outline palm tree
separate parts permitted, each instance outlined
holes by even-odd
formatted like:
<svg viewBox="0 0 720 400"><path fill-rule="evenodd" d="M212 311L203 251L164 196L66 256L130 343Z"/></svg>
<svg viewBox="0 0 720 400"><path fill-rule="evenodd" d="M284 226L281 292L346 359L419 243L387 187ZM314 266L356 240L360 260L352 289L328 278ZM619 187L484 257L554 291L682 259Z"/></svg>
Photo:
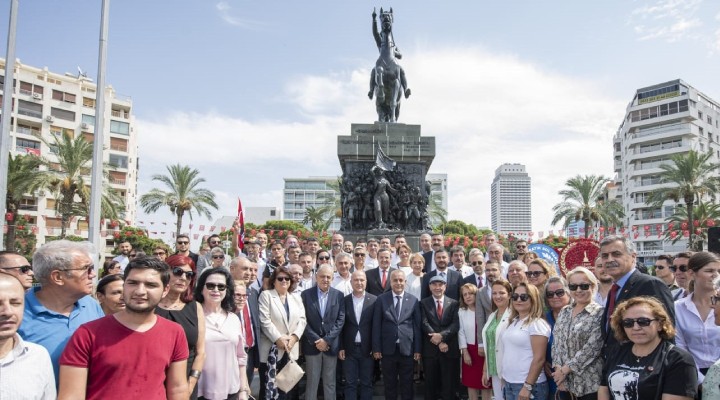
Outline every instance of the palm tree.
<svg viewBox="0 0 720 400"><path fill-rule="evenodd" d="M695 231L700 228L700 233L695 232L695 240L700 242L700 249L707 238L707 227L715 225L720 219L720 204L698 201L693 210L693 221L699 221L697 228L694 224L688 225L687 231ZM688 218L687 208L679 206L675 208L673 215L666 218L668 224L668 228L665 232L665 239L670 240L674 244L685 236L683 234L682 224L687 223L691 218Z"/></svg>
<svg viewBox="0 0 720 400"><path fill-rule="evenodd" d="M430 222L433 227L437 227L442 226L447 223L447 217L448 213L446 209L443 208L442 201L442 197L441 193L436 192L430 194L428 203L427 210L429 217Z"/></svg>
<svg viewBox="0 0 720 400"><path fill-rule="evenodd" d="M186 211L192 221L193 215L193 210L209 219L211 215L209 208L218 209L213 191L199 187L200 184L204 183L205 179L199 177L199 171L184 165L176 164L167 166L168 175L157 174L152 176L152 180L162 182L169 191L164 191L156 188L141 196L140 203L146 213L153 213L163 206L168 206L171 212L176 215L176 236L180 234L184 215Z"/></svg>
<svg viewBox="0 0 720 400"><path fill-rule="evenodd" d="M85 178L90 174L93 152L93 146L81 134L74 138L66 134L54 138L54 143L48 143L44 138L40 139L47 145L52 148L57 158L57 165L48 160L43 160L43 164L48 167L51 177L48 186L56 198L56 211L61 217L61 238L65 237L71 219L76 216L85 217L89 216L90 190L90 183ZM124 202L115 191L110 189L108 185L108 174L107 167L103 166L104 181L102 190L101 213L102 218L117 218L124 212Z"/></svg>
<svg viewBox="0 0 720 400"><path fill-rule="evenodd" d="M314 206L308 206L305 211L305 215L302 222L305 226L310 225L310 229L317 232L320 231L325 231L329 229L335 216L334 214L328 215L328 210L324 207L315 208Z"/></svg>
<svg viewBox="0 0 720 400"><path fill-rule="evenodd" d="M616 200L606 200L605 185L611 180L603 176L590 175L582 176L578 175L567 180L565 184L567 188L558 192L564 200L553 207L554 214L552 225L563 222L563 228L567 228L572 222L581 221L585 222L585 238L589 236L591 228L591 223L596 222L603 224L618 224L623 216L621 207Z"/></svg>
<svg viewBox="0 0 720 400"><path fill-rule="evenodd" d="M691 149L688 153L677 154L672 156L669 163L663 163L659 167L663 171L659 174L660 182L664 186L650 192L647 203L656 207L661 207L666 200L672 200L677 204L680 200L684 202L687 212L690 235L688 245L691 250L702 251L702 241L695 240L693 223L695 215L693 211L695 204L704 198L709 197L713 202L720 188L720 180L714 175L720 165L710 161L713 154L710 150L703 154Z"/></svg>
<svg viewBox="0 0 720 400"><path fill-rule="evenodd" d="M39 167L43 164L43 160L39 157L32 155L18 155L13 158L12 153L9 157L7 180L7 185L6 208L7 212L12 214L17 221L17 212L25 195L49 187L50 179L50 174L46 171L41 170ZM5 249L11 250L15 250L15 224L8 224L8 229L6 238Z"/></svg>

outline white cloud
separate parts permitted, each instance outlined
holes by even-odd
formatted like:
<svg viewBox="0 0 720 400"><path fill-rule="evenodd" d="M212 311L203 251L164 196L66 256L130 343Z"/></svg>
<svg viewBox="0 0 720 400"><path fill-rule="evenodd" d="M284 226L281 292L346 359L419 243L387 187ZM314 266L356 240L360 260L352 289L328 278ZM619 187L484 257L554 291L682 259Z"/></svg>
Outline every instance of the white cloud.
<svg viewBox="0 0 720 400"><path fill-rule="evenodd" d="M215 7L219 13L220 17L227 23L231 25L247 29L256 29L264 25L264 24L260 22L238 17L236 13L233 11L233 7L231 6L229 1L219 1Z"/></svg>
<svg viewBox="0 0 720 400"><path fill-rule="evenodd" d="M551 207L561 199L556 195L566 179L577 174L612 174L612 138L624 114L626 99L607 98L601 84L541 69L527 61L511 55L495 54L478 47L449 49L416 48L406 54L404 65L413 95L403 102L400 123L421 124L423 136L436 136L437 154L430 172L449 173L449 216L479 225L490 225L490 186L496 167L505 162L525 163L533 182L533 228L545 231L550 230ZM221 194L222 210L216 215L233 215L236 195L241 195L244 206L281 206L282 177L299 177L311 175L331 175L340 173L336 153L336 136L348 134L350 122L372 122L376 117L373 104L366 96L372 60L354 70L337 72L323 76L294 76L286 86L286 100L294 104L303 116L303 121L250 121L247 117L180 112L150 120L138 120L142 164L140 192L153 186L148 181L151 173L160 172L166 164L180 162L201 168L209 186Z"/></svg>
<svg viewBox="0 0 720 400"><path fill-rule="evenodd" d="M631 14L631 23L640 40L646 40L659 39L674 42L687 38L698 39L702 37L696 33L703 24L698 13L703 0L659 0L634 9Z"/></svg>

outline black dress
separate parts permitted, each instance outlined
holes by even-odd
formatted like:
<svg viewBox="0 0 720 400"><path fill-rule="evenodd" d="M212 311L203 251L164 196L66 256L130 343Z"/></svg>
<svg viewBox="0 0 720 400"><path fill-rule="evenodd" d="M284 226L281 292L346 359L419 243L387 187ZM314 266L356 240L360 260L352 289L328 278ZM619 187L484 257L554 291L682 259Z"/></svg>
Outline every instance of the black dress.
<svg viewBox="0 0 720 400"><path fill-rule="evenodd" d="M163 309L158 306L155 310L156 314L169 320L177 323L182 326L188 342L189 352L189 357L187 361L187 375L188 377L196 355L196 344L198 340L198 323L197 308L198 306L195 300L185 304L182 309L176 310L169 310ZM190 398L192 400L197 400L197 385L196 385Z"/></svg>

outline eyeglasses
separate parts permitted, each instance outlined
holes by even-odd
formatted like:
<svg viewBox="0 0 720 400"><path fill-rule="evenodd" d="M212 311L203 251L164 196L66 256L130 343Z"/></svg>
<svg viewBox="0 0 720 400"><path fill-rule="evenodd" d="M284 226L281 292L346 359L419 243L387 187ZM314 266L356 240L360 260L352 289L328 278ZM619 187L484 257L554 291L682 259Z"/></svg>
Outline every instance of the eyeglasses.
<svg viewBox="0 0 720 400"><path fill-rule="evenodd" d="M224 284L206 283L205 286L206 289L210 291L216 290L216 289L221 292L226 290L227 286Z"/></svg>
<svg viewBox="0 0 720 400"><path fill-rule="evenodd" d="M172 274L177 277L181 277L184 273L185 277L189 280L191 279L195 276L195 272L191 271L186 271L181 268L182 267L177 267L173 269L172 270Z"/></svg>
<svg viewBox="0 0 720 400"><path fill-rule="evenodd" d="M583 284L569 284L569 290L572 291L576 291L579 289L578 288L582 290L589 290L591 286L590 284L585 283Z"/></svg>
<svg viewBox="0 0 720 400"><path fill-rule="evenodd" d="M12 267L8 267L0 268L0 269L4 270L8 270L17 269L23 274L27 274L30 271L32 271L32 266L28 265L24 265L26 266Z"/></svg>
<svg viewBox="0 0 720 400"><path fill-rule="evenodd" d="M640 327L648 327L653 321L657 321L657 319L653 319L642 317L634 319L629 318L625 319L622 320L621 323L624 328L633 328L636 322Z"/></svg>
<svg viewBox="0 0 720 400"><path fill-rule="evenodd" d="M164 255L167 253L163 251L161 252L154 252L153 255L158 256Z"/></svg>
<svg viewBox="0 0 720 400"><path fill-rule="evenodd" d="M363 253L357 253L353 255L356 257L365 257L365 254Z"/></svg>
<svg viewBox="0 0 720 400"><path fill-rule="evenodd" d="M246 298L249 296L246 294L235 293L234 296L234 297L239 298Z"/></svg>
<svg viewBox="0 0 720 400"><path fill-rule="evenodd" d="M224 259L224 255L215 255L211 257L214 259Z"/></svg>
<svg viewBox="0 0 720 400"><path fill-rule="evenodd" d="M519 249L523 249L527 247L526 245L517 245L516 248Z"/></svg>
<svg viewBox="0 0 720 400"><path fill-rule="evenodd" d="M318 260L330 260L330 256L320 256L319 255Z"/></svg>
<svg viewBox="0 0 720 400"><path fill-rule="evenodd" d="M555 291L546 291L546 296L547 298L560 297L564 296L566 293L564 289L559 289Z"/></svg>
<svg viewBox="0 0 720 400"><path fill-rule="evenodd" d="M214 244L216 245L222 243L219 241L211 241L208 243L212 245Z"/></svg>
<svg viewBox="0 0 720 400"><path fill-rule="evenodd" d="M675 268L679 269L682 272L687 272L688 270L688 266L686 265L680 265Z"/></svg>
<svg viewBox="0 0 720 400"><path fill-rule="evenodd" d="M94 269L94 265L92 264L90 264L85 266L77 268L70 268L62 270L64 271L85 271L88 273L92 272Z"/></svg>
<svg viewBox="0 0 720 400"><path fill-rule="evenodd" d="M482 261L472 261L471 264L473 266L480 266L484 264Z"/></svg>
<svg viewBox="0 0 720 400"><path fill-rule="evenodd" d="M277 279L275 280L282 282L288 281L289 283L291 280L291 278L287 276L279 276L275 278Z"/></svg>
<svg viewBox="0 0 720 400"><path fill-rule="evenodd" d="M542 274L546 274L545 273L544 271L527 271L525 274L529 277L538 277Z"/></svg>
<svg viewBox="0 0 720 400"><path fill-rule="evenodd" d="M179 245L188 245L189 243L189 241L177 241L176 244Z"/></svg>
<svg viewBox="0 0 720 400"><path fill-rule="evenodd" d="M529 295L524 293L523 294L519 294L515 293L511 295L511 299L514 301L520 301L524 302L529 300L530 296Z"/></svg>

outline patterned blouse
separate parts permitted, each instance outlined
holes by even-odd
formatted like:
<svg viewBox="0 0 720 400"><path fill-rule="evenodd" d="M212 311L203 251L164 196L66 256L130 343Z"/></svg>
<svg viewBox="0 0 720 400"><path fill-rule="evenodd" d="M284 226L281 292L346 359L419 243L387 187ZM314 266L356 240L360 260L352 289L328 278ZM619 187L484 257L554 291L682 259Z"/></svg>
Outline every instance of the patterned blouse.
<svg viewBox="0 0 720 400"><path fill-rule="evenodd" d="M603 344L601 326L601 321L604 308L592 301L579 313L574 317L572 316L573 308L572 304L563 308L558 315L553 331L554 339L552 347L552 365L562 366L567 365L571 371L566 378L565 384L568 390L576 396L582 396L589 393L596 393L599 387L602 370L601 348Z"/></svg>

